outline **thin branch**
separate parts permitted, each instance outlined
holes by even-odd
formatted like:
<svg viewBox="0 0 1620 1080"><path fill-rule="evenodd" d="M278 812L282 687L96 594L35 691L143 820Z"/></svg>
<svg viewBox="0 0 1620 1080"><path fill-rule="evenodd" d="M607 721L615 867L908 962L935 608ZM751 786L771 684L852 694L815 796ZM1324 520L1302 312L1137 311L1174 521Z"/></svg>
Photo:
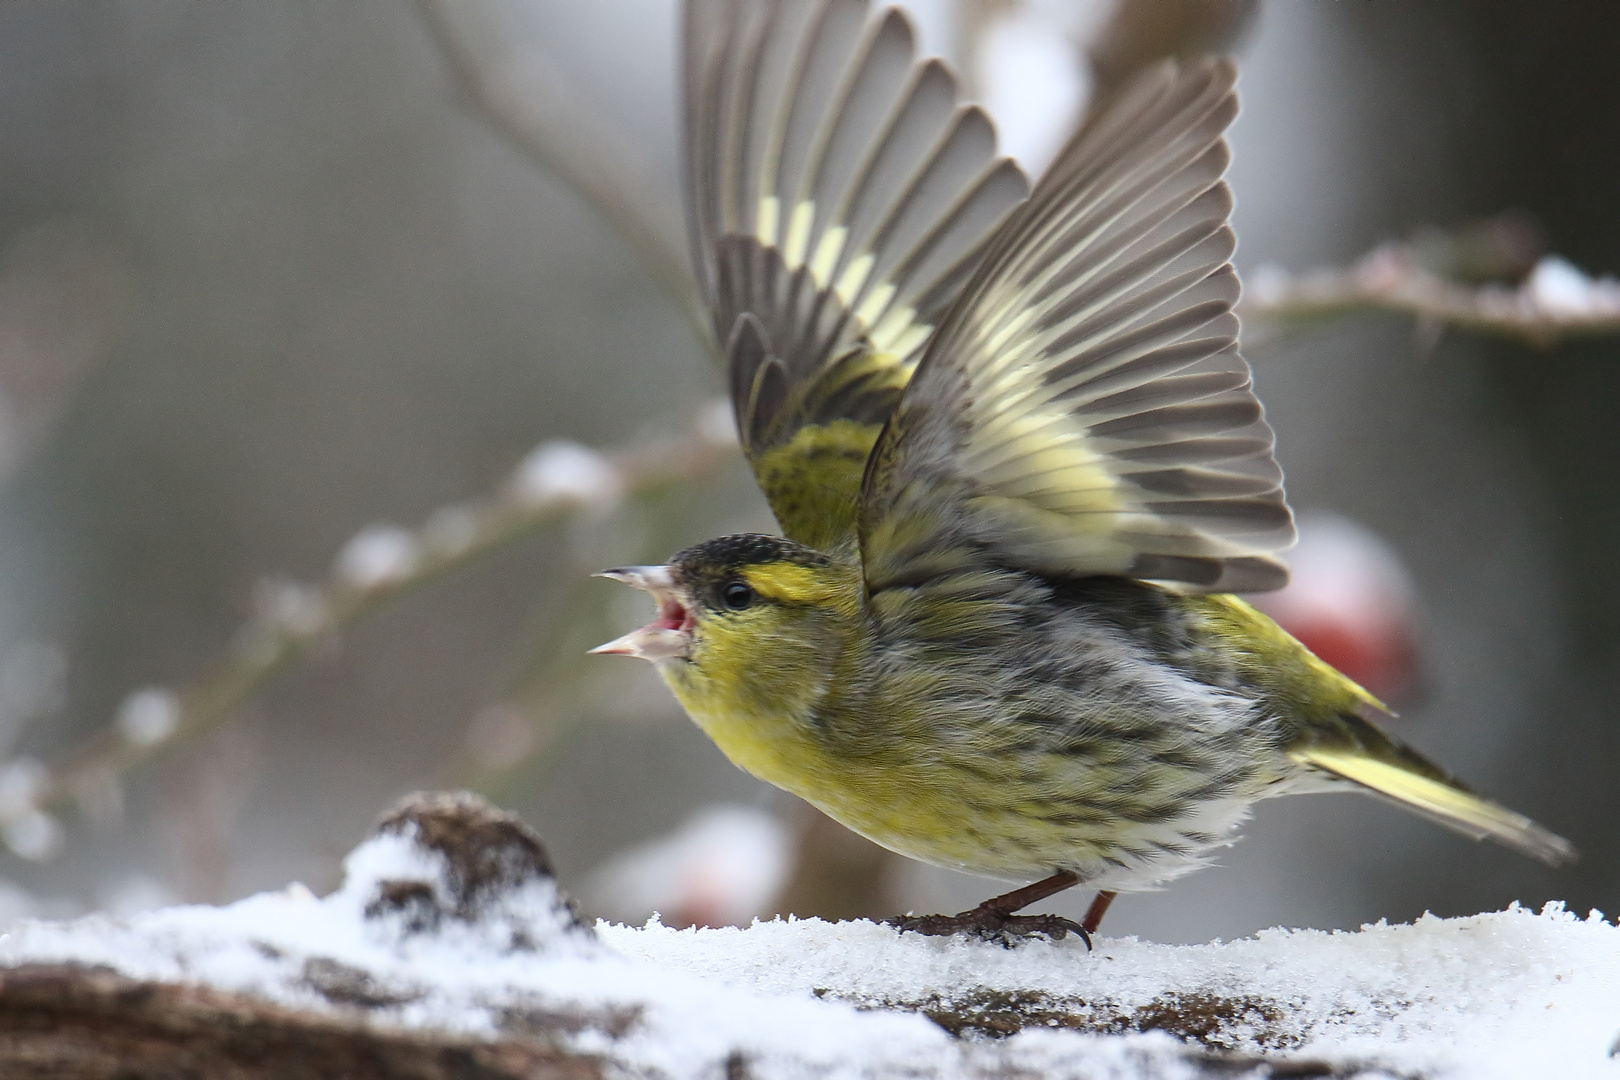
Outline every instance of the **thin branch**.
<svg viewBox="0 0 1620 1080"><path fill-rule="evenodd" d="M1427 268L1409 243L1381 245L1347 269L1320 269L1295 276L1268 266L1250 275L1239 312L1247 318L1303 321L1377 310L1406 313L1430 324L1513 338L1544 349L1566 338L1620 333L1620 283L1609 277L1593 279L1555 255L1541 258L1520 285L1469 285L1450 280Z"/></svg>
<svg viewBox="0 0 1620 1080"><path fill-rule="evenodd" d="M24 759L0 765L0 835L15 852L36 859L53 853L61 830L48 812L76 799L92 817L98 807L118 806L117 779L133 766L223 723L257 690L324 641L388 603L521 538L579 514L604 515L626 499L709 476L737 455L728 405L707 406L684 437L645 444L604 455L570 442L548 442L529 455L500 490L476 502L442 508L415 530L373 525L353 538L340 553L326 582L312 586L284 582L261 589L256 613L238 634L233 648L212 674L180 694L152 687L127 697L114 723L51 765Z"/></svg>
<svg viewBox="0 0 1620 1080"><path fill-rule="evenodd" d="M679 214L666 207L644 180L657 173L587 101L555 65L548 64L537 50L498 56L471 46L461 25L467 17L467 7L447 0L417 0L424 21L468 105L529 158L573 189L619 232L661 288L676 302L699 338L709 349L714 347L707 310L698 294L684 243L675 226Z"/></svg>
<svg viewBox="0 0 1620 1080"><path fill-rule="evenodd" d="M596 707L605 679L617 677L612 666L580 663L591 646L623 632L612 627L609 591L590 587L586 567L575 565L559 595L554 594L548 604L547 631L522 650L531 659L494 700L486 702L461 725L462 737L445 756L432 782L437 787L475 790L498 801L504 799L514 783L556 754L564 742L601 715Z"/></svg>

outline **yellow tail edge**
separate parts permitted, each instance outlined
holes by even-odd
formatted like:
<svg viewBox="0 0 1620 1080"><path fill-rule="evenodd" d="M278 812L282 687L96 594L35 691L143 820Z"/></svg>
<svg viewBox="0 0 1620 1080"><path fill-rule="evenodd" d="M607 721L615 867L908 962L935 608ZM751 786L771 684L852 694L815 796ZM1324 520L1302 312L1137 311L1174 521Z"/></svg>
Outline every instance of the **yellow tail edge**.
<svg viewBox="0 0 1620 1080"><path fill-rule="evenodd" d="M1308 746L1292 749L1288 755L1296 761L1342 778L1476 840L1491 839L1550 866L1561 866L1580 857L1574 845L1526 817L1497 804L1395 764L1379 760L1353 749Z"/></svg>

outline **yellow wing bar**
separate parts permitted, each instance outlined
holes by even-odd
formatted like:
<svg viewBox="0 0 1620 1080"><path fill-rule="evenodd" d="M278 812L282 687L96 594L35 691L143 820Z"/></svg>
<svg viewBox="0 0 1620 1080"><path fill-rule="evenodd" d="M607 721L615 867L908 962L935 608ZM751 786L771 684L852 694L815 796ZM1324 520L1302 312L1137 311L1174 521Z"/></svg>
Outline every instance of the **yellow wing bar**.
<svg viewBox="0 0 1620 1080"><path fill-rule="evenodd" d="M1547 864L1557 866L1573 861L1579 855L1573 845L1522 815L1445 782L1421 774L1397 763L1378 759L1361 750L1323 747L1303 747L1289 751L1292 759L1353 782L1400 805L1477 840L1489 838Z"/></svg>

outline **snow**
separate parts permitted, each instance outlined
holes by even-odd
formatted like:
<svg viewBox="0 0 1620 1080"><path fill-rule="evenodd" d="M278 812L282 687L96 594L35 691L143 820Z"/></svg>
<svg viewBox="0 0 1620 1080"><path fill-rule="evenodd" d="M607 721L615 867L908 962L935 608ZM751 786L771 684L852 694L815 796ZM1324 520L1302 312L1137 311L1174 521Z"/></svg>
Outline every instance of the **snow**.
<svg viewBox="0 0 1620 1080"><path fill-rule="evenodd" d="M0 824L0 840L14 853L24 858L37 861L48 858L60 848L63 830L57 820L37 808L36 804L48 783L48 774L44 766L36 760L24 757L0 764Z"/></svg>
<svg viewBox="0 0 1620 1080"><path fill-rule="evenodd" d="M1620 1025L1620 931L1596 914L1581 920L1553 905L1538 914L1520 908L1455 920L1426 917L1413 924L1367 926L1357 933L1273 930L1239 941L1196 946L1157 945L1132 938L1100 939L1090 955L1079 942L1033 943L1009 950L958 939L920 939L871 924L763 923L744 930L673 931L652 924L642 929L600 926L604 941L622 953L766 995L812 993L867 1005L969 1004L1034 990L1050 1005L1101 1020L1193 1002L1234 1003L1237 1020L1211 1041L1234 1051L1282 1050L1311 1059L1375 1062L1394 1072L1479 1077L1546 1075L1620 1077L1607 1052Z"/></svg>
<svg viewBox="0 0 1620 1080"><path fill-rule="evenodd" d="M61 847L64 837L63 827L55 817L35 808L5 822L0 836L7 848L20 857L33 861L43 861L53 856Z"/></svg>
<svg viewBox="0 0 1620 1080"><path fill-rule="evenodd" d="M380 523L368 526L351 538L338 554L334 569L336 577L348 585L361 589L372 589L395 583L409 576L417 566L420 556L416 539L406 530L396 525Z"/></svg>
<svg viewBox="0 0 1620 1080"><path fill-rule="evenodd" d="M537 506L559 501L588 505L611 505L622 495L623 482L618 472L602 454L578 443L567 440L553 440L539 446L529 453L514 472L510 486L512 495L520 502Z"/></svg>
<svg viewBox="0 0 1620 1080"><path fill-rule="evenodd" d="M868 922L774 921L740 929L685 930L579 923L546 870L543 852L510 839L471 860L424 838L425 825L397 820L348 856L343 886L323 899L297 884L222 907L174 907L120 919L101 914L69 922L19 921L0 937L0 967L36 962L103 964L136 978L206 984L305 1009L364 1015L368 1022L493 1037L551 1023L544 1033L574 1052L600 1054L626 1074L714 1078L741 1060L753 1077L931 1076L1180 1077L1212 1074L1211 1053L1331 1064L1341 1076L1620 1078L1608 1051L1620 1026L1620 930L1596 913L1581 919L1557 906L1340 932L1273 930L1237 941L1173 947L1126 938L1099 938L1093 953L1077 940L1034 940L1010 949L974 940L922 938Z"/></svg>
<svg viewBox="0 0 1620 1080"><path fill-rule="evenodd" d="M135 746L148 747L163 742L178 728L181 718L181 706L178 698L172 691L157 687L148 687L136 691L127 696L117 709L115 723L122 737Z"/></svg>
<svg viewBox="0 0 1620 1080"><path fill-rule="evenodd" d="M1620 312L1620 284L1610 277L1593 279L1572 263L1558 256L1545 256L1536 264L1525 285L1526 293L1541 311L1551 316L1568 318L1599 317Z"/></svg>

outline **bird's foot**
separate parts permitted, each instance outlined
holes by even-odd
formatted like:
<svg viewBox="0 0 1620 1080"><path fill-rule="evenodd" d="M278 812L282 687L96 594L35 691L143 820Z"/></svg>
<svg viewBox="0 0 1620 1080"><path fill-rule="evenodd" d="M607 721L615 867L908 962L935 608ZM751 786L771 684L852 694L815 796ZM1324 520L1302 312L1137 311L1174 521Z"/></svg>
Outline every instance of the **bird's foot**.
<svg viewBox="0 0 1620 1080"><path fill-rule="evenodd" d="M1054 941L1061 940L1071 933L1078 935L1090 951L1092 945L1090 935L1082 925L1069 919L1054 915L1015 915L1003 909L983 905L956 915L898 916L885 921L903 932L909 931L930 936L946 936L966 934L1009 947L1034 935L1042 935Z"/></svg>

